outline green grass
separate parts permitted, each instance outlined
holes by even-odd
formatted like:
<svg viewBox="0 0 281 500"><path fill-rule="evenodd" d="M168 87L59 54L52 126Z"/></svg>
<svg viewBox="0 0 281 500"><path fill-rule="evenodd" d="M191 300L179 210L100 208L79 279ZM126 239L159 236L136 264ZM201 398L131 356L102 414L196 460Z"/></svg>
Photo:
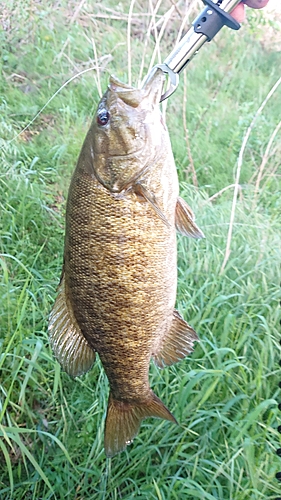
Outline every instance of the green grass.
<svg viewBox="0 0 281 500"><path fill-rule="evenodd" d="M2 17L1 45L0 112L1 169L0 174L0 269L0 498L5 500L92 499L139 499L274 500L281 489L274 475L281 469L281 462L274 452L280 445L278 408L280 372L279 322L280 318L280 174L281 152L279 130L266 158L266 149L281 117L281 87L277 89L257 119L247 143L240 178L241 189L236 206L230 257L222 271L232 207L233 187L213 198L209 198L234 182L237 160L244 135L260 105L280 76L281 54L266 44L266 30L270 23L259 13L252 13L248 24L238 33L223 32L197 55L185 72L186 103L183 74L180 87L167 104L166 115L180 178L182 195L194 209L198 224L206 234L206 240L196 241L178 237L178 308L197 331L201 340L191 357L163 371L151 365L150 384L180 422L178 426L154 419L145 420L132 446L112 459L106 459L103 450L103 429L109 385L99 360L87 375L74 381L59 369L48 344L47 318L55 297L62 264L65 202L69 180L99 97L98 81L105 90L110 72L128 81L127 24L129 1L95 3L63 2L57 3L7 0ZM131 51L132 82L136 85L148 69L155 44L153 33L147 36L150 17L149 3L135 1L131 33ZM167 25L160 47L163 61L172 48L181 22L176 15ZM64 87L28 128L16 137L61 86L77 73L96 65L93 40L102 71L85 73ZM171 2L163 0L159 11L162 15L170 8ZM183 113L186 117L189 140L187 145L183 123ZM194 164L198 187L194 186L190 162ZM256 182L263 161L264 166L259 187Z"/></svg>

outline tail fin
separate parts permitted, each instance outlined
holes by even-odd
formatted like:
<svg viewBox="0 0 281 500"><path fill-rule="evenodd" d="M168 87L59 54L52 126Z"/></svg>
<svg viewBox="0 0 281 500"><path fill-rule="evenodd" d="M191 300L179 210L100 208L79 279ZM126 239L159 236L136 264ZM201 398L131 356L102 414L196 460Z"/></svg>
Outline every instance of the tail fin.
<svg viewBox="0 0 281 500"><path fill-rule="evenodd" d="M157 396L151 391L149 399L143 403L137 404L130 403L114 400L111 394L109 396L108 407L105 426L105 436L104 443L106 456L111 457L124 450L128 444L130 444L138 432L142 420L147 417L156 417L168 420L177 423L176 419L174 417Z"/></svg>

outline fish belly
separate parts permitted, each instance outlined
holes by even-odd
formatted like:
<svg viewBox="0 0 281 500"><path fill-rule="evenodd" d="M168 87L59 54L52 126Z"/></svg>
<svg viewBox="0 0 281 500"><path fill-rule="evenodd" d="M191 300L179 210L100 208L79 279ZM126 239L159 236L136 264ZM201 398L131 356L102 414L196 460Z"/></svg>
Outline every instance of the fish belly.
<svg viewBox="0 0 281 500"><path fill-rule="evenodd" d="M157 215L149 204L129 193L125 196L115 195L104 188L87 174L74 175L70 189L67 210L65 258L65 283L76 320L82 332L89 344L99 355L106 371L114 398L130 402L146 398L149 390L148 369L151 355L159 341L169 330L171 326L176 295L177 268L176 263L176 237L173 218L175 209L176 199L170 201L169 213L165 214L171 223L168 227Z"/></svg>

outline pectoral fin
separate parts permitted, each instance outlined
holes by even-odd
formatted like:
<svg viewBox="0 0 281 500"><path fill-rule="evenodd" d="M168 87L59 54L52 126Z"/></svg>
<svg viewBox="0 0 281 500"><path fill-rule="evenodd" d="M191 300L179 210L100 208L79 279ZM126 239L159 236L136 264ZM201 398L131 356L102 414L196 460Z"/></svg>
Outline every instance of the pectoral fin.
<svg viewBox="0 0 281 500"><path fill-rule="evenodd" d="M171 328L163 338L158 350L152 354L152 355L155 362L161 369L168 365L171 365L186 357L193 349L193 342L199 340L197 334L193 329L180 315L177 310L174 310Z"/></svg>
<svg viewBox="0 0 281 500"><path fill-rule="evenodd" d="M186 202L182 198L178 197L176 207L176 214L175 219L176 229L183 235L195 238L205 238L204 234L195 223L195 217L193 212Z"/></svg>
<svg viewBox="0 0 281 500"><path fill-rule="evenodd" d="M58 290L58 295L50 315L48 328L51 346L55 356L65 371L70 375L74 377L81 375L89 370L93 365L95 358L95 352L89 346L78 325L71 307L71 305L67 299L65 287L65 279L63 275Z"/></svg>
<svg viewBox="0 0 281 500"><path fill-rule="evenodd" d="M150 205L167 227L170 227L170 224L165 216L158 206L153 195L140 183L135 183L133 187L134 192L138 195L143 197Z"/></svg>

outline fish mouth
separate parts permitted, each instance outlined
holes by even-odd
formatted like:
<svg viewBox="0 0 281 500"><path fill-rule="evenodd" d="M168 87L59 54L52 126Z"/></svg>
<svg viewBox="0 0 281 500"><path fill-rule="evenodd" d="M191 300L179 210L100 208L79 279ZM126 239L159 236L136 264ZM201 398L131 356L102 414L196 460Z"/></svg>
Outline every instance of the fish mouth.
<svg viewBox="0 0 281 500"><path fill-rule="evenodd" d="M135 108L141 105L143 102L147 105L159 105L162 93L163 84L165 80L165 75L161 69L156 69L153 73L148 75L141 88L135 88L118 80L115 76L111 76L108 87L111 92L116 95L125 103Z"/></svg>
<svg viewBox="0 0 281 500"><path fill-rule="evenodd" d="M143 94L142 89L137 89L126 84L122 82L111 74L108 88L113 94L118 96L123 102L135 108L139 106L143 99Z"/></svg>

